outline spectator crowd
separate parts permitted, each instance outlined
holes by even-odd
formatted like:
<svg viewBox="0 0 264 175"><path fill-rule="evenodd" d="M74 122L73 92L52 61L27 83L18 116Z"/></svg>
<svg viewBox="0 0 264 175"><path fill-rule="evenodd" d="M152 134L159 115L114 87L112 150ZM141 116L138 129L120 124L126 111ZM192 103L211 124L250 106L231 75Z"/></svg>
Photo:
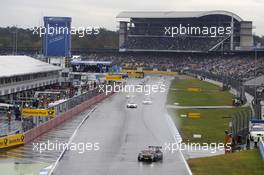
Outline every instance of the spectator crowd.
<svg viewBox="0 0 264 175"><path fill-rule="evenodd" d="M129 49L152 50L173 50L190 51L194 51L198 52L203 51L208 51L217 47L220 42L224 40L224 38L222 37L191 37L187 36L171 37L158 36L156 37L149 37L145 36L143 37L135 36L131 36L133 37L128 37L127 41L120 48Z"/></svg>
<svg viewBox="0 0 264 175"><path fill-rule="evenodd" d="M201 54L165 53L162 54L158 53L108 53L102 54L94 54L86 55L84 59L99 61L112 61L112 64L120 65L124 68L135 69L140 67L146 70L156 69L165 71L169 70L174 71L188 70L186 69L197 70L207 72L222 76L227 76L244 81L263 75L264 75L264 57L260 55L257 59L253 54L249 55L237 54L233 55L217 54Z"/></svg>

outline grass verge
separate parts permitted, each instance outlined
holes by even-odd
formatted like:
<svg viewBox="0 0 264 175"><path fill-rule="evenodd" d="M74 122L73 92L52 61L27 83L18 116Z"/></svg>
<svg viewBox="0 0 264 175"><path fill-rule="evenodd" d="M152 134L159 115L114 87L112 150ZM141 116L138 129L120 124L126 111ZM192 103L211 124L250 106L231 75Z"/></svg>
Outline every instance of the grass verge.
<svg viewBox="0 0 264 175"><path fill-rule="evenodd" d="M256 150L250 150L238 152L230 154L223 155L204 158L200 158L192 159L188 160L188 163L194 175L263 175L264 173L264 162L261 157L258 149L254 149Z"/></svg>
<svg viewBox="0 0 264 175"><path fill-rule="evenodd" d="M171 112L175 115L176 122L181 135L183 140L183 142L204 143L223 143L225 134L224 131L229 128L229 123L230 121L231 123L232 115L240 111L247 110L249 110L249 108L233 108L231 109L176 109L178 110L173 109ZM186 114L189 112L196 112L201 114L201 117L197 119L193 119L186 117L182 118L180 114ZM193 134L201 134L203 138L196 139L198 138L193 138Z"/></svg>
<svg viewBox="0 0 264 175"><path fill-rule="evenodd" d="M170 104L179 103L179 105L184 106L230 106L232 105L232 101L233 95L226 91L221 91L221 89L219 86L203 81L196 79L176 79L172 81L172 82L168 98L168 103ZM187 90L189 88L201 88L201 92L191 92Z"/></svg>

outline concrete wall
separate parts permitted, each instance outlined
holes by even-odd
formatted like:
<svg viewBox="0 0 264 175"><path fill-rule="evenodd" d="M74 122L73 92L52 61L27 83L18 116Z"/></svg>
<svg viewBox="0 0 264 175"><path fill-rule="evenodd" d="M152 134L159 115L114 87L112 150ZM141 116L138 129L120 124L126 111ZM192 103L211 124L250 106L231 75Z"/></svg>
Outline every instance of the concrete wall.
<svg viewBox="0 0 264 175"><path fill-rule="evenodd" d="M113 92L107 95L104 93L90 99L78 105L66 112L34 128L26 132L25 133L25 144L29 142L43 134L56 127L61 124L67 120L77 116L80 113L84 111L88 108L100 102L113 94Z"/></svg>

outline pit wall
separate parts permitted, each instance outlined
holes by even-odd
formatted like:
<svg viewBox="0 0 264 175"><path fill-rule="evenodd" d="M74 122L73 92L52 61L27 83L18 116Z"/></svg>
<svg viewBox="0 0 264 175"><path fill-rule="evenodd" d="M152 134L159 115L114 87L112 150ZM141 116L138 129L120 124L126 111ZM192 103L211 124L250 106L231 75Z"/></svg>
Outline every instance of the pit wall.
<svg viewBox="0 0 264 175"><path fill-rule="evenodd" d="M76 106L64 113L42 124L38 126L31 129L24 133L25 137L24 144L28 143L41 135L58 126L67 120L75 117L79 115L78 114L84 111L88 108L102 101L112 95L113 95L113 92L107 95L104 93L98 95Z"/></svg>

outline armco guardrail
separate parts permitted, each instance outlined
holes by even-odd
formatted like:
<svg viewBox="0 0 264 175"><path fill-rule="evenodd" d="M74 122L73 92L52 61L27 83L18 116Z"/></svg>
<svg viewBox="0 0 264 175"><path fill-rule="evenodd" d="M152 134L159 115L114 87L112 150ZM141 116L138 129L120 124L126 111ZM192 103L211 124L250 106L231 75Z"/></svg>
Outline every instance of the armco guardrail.
<svg viewBox="0 0 264 175"><path fill-rule="evenodd" d="M259 149L263 160L264 162L264 143L263 139L260 139L260 142L258 144Z"/></svg>
<svg viewBox="0 0 264 175"><path fill-rule="evenodd" d="M59 125L65 121L71 118L84 111L88 108L94 105L113 94L113 92L107 95L104 93L100 93L98 89L93 90L86 93L68 100L63 103L53 107L54 108L55 108L57 112L57 116L56 117L45 122L25 132L25 143L28 143L42 134Z"/></svg>

